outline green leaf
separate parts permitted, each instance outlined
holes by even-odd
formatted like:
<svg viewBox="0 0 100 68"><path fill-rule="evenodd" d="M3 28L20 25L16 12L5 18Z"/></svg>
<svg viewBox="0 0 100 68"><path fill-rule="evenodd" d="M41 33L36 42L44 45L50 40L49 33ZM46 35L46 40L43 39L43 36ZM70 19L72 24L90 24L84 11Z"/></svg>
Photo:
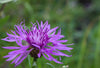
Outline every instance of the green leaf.
<svg viewBox="0 0 100 68"><path fill-rule="evenodd" d="M29 67L31 68L31 66L30 55L28 55L28 59Z"/></svg>
<svg viewBox="0 0 100 68"><path fill-rule="evenodd" d="M24 5L27 11L32 14L33 13L33 9L31 5L27 2L25 3L24 4Z"/></svg>
<svg viewBox="0 0 100 68"><path fill-rule="evenodd" d="M0 0L0 3L4 4L5 3L13 1L14 0Z"/></svg>
<svg viewBox="0 0 100 68"><path fill-rule="evenodd" d="M8 21L9 20L9 16L7 16L5 17L0 19L0 30L1 32L4 26Z"/></svg>
<svg viewBox="0 0 100 68"><path fill-rule="evenodd" d="M95 61L95 68L96 68L100 67L100 60L99 62L100 54L100 21L98 24L97 36L96 43L95 56L94 55Z"/></svg>
<svg viewBox="0 0 100 68"><path fill-rule="evenodd" d="M50 67L55 68L54 65L50 64L51 63L47 63L45 64L52 66Z"/></svg>

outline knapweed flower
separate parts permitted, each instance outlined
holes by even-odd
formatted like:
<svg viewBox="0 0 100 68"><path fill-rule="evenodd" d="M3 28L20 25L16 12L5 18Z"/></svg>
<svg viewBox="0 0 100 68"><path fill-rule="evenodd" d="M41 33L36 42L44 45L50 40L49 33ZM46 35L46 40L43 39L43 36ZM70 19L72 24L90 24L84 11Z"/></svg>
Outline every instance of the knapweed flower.
<svg viewBox="0 0 100 68"><path fill-rule="evenodd" d="M4 58L9 58L5 61L9 61L13 60L12 63L15 63L16 66L20 64L28 55L29 54L33 57L35 58L33 59L41 58L39 57L44 56L47 60L54 61L54 62L62 64L63 63L59 61L53 57L52 56L52 55L59 56L59 57L62 56L71 57L71 55L69 55L65 54L59 51L64 50L66 50L70 52L70 50L74 49L72 48L71 48L66 45L62 44L63 43L69 41L67 40L60 40L65 36L61 35L61 29L57 32L55 31L59 28L57 27L56 27L52 29L50 29L50 23L49 25L47 20L44 24L43 24L42 20L40 25L37 21L37 25L32 23L32 27L28 28L21 22L21 24L17 25L15 25L15 31L10 31L13 33L11 34L7 33L8 37L7 37L3 39L2 40L10 42L16 42L18 46L16 47L17 46L2 47L6 49L11 49L11 50L13 49L14 51L9 52L8 55L4 56ZM74 45L72 44L67 44L70 45Z"/></svg>

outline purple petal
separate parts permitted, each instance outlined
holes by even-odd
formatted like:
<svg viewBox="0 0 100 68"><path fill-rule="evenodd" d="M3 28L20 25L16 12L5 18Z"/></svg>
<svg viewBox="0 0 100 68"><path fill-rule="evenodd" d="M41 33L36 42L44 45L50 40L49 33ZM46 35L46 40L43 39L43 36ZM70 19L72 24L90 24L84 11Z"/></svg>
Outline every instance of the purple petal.
<svg viewBox="0 0 100 68"><path fill-rule="evenodd" d="M50 61L51 61L51 58L47 58L47 55L46 57L44 53L43 55L45 58L46 59Z"/></svg>
<svg viewBox="0 0 100 68"><path fill-rule="evenodd" d="M39 30L40 28L40 26L38 21L36 21L38 25Z"/></svg>
<svg viewBox="0 0 100 68"><path fill-rule="evenodd" d="M70 44L66 44L67 46L74 45L74 43Z"/></svg>
<svg viewBox="0 0 100 68"><path fill-rule="evenodd" d="M57 34L58 35L62 34L61 33L61 29L60 29Z"/></svg>
<svg viewBox="0 0 100 68"><path fill-rule="evenodd" d="M60 50L65 50L69 51L73 49L74 48L66 47L62 47L64 46L60 47L62 46L56 46L52 48Z"/></svg>
<svg viewBox="0 0 100 68"><path fill-rule="evenodd" d="M39 51L38 55L39 59L41 57L41 53Z"/></svg>
<svg viewBox="0 0 100 68"><path fill-rule="evenodd" d="M47 24L48 26L48 22L47 20L44 24L44 28Z"/></svg>
<svg viewBox="0 0 100 68"><path fill-rule="evenodd" d="M35 44L31 44L34 46L40 49L40 46Z"/></svg>
<svg viewBox="0 0 100 68"><path fill-rule="evenodd" d="M7 56L3 56L3 58L7 58L11 56L12 55L5 55Z"/></svg>
<svg viewBox="0 0 100 68"><path fill-rule="evenodd" d="M63 63L57 60L52 57L52 60L57 63L62 64L63 64Z"/></svg>
<svg viewBox="0 0 100 68"><path fill-rule="evenodd" d="M49 33L47 33L48 35L57 29L59 28L57 27L54 28L47 32Z"/></svg>
<svg viewBox="0 0 100 68"><path fill-rule="evenodd" d="M9 54L13 54L17 53L17 54L25 52L22 50L15 50L8 53Z"/></svg>
<svg viewBox="0 0 100 68"><path fill-rule="evenodd" d="M52 59L51 59L51 55L47 51L44 51L43 55L48 60L51 61ZM44 54L44 53L46 53ZM45 55L45 54L47 54ZM46 56L46 55L48 55ZM48 56L48 57L47 57Z"/></svg>
<svg viewBox="0 0 100 68"><path fill-rule="evenodd" d="M20 49L20 47L8 46L10 47L3 47L1 48L10 49Z"/></svg>
<svg viewBox="0 0 100 68"><path fill-rule="evenodd" d="M43 22L41 20L41 26L43 29Z"/></svg>
<svg viewBox="0 0 100 68"><path fill-rule="evenodd" d="M10 61L15 58L18 54L14 54L16 55L11 55L13 56L9 57L10 58L5 61Z"/></svg>
<svg viewBox="0 0 100 68"><path fill-rule="evenodd" d="M12 33L16 35L17 35L15 31L11 30Z"/></svg>
<svg viewBox="0 0 100 68"><path fill-rule="evenodd" d="M50 61L52 60L57 63L61 64L63 63L59 61L54 58L50 55L48 53Z"/></svg>
<svg viewBox="0 0 100 68"><path fill-rule="evenodd" d="M61 56L59 58L61 61Z"/></svg>
<svg viewBox="0 0 100 68"><path fill-rule="evenodd" d="M21 55L15 58L17 59L13 60L11 64L14 63L16 64L21 58L23 55L24 54L19 54Z"/></svg>
<svg viewBox="0 0 100 68"><path fill-rule="evenodd" d="M64 37L63 35L52 35L54 36L50 38L49 41L52 41L50 42L58 40Z"/></svg>
<svg viewBox="0 0 100 68"><path fill-rule="evenodd" d="M27 56L26 54L20 61L16 63L15 67L19 65Z"/></svg>
<svg viewBox="0 0 100 68"><path fill-rule="evenodd" d="M17 39L18 35L15 35L7 33L8 36L11 37L15 38L16 37Z"/></svg>
<svg viewBox="0 0 100 68"><path fill-rule="evenodd" d="M20 46L24 46L22 44L22 40L16 40L16 43Z"/></svg>
<svg viewBox="0 0 100 68"><path fill-rule="evenodd" d="M0 40L9 41L7 42L12 42L17 41L15 39L11 39L8 37L5 38Z"/></svg>
<svg viewBox="0 0 100 68"><path fill-rule="evenodd" d="M55 52L50 53L57 56L62 56L71 57L73 55L67 55L59 51Z"/></svg>
<svg viewBox="0 0 100 68"><path fill-rule="evenodd" d="M24 53L23 52L23 56L22 59L18 62L16 63L15 67L19 65L27 56L30 52L31 51L33 50L33 48L28 51ZM19 58L20 58L20 57L19 56ZM18 60L18 59L17 58L17 60Z"/></svg>

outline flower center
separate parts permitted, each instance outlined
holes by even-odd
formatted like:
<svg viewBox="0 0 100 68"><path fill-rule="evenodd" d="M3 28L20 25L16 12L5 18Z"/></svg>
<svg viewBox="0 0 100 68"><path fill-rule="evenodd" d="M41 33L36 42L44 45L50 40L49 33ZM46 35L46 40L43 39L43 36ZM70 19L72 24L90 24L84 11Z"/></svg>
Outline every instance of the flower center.
<svg viewBox="0 0 100 68"><path fill-rule="evenodd" d="M39 49L34 48L30 53L31 57L35 57L33 58L36 59L38 58ZM33 48L34 47L30 47L29 49Z"/></svg>

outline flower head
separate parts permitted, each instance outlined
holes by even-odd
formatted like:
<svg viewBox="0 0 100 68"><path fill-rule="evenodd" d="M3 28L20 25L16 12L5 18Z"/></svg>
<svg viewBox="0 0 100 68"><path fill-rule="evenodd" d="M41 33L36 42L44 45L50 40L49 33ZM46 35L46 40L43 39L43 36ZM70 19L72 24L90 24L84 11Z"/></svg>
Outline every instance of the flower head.
<svg viewBox="0 0 100 68"><path fill-rule="evenodd" d="M10 31L14 34L11 34L7 33L8 37L7 37L1 40L4 40L10 42L16 42L18 45L18 47L12 46L6 47L2 47L6 49L12 49L10 50L14 49L14 51L9 52L8 55L4 56L4 58L9 58L5 61L9 61L13 60L12 63L15 63L16 66L20 64L27 56L29 54L36 59L42 57L40 56L44 56L47 60L53 61L57 63L61 63L59 64L63 63L59 61L51 56L51 55L60 56L58 57L62 56L71 57L71 55L67 55L59 51L62 50L66 50L70 52L70 50L74 49L66 46L68 45L61 44L68 41L66 40L60 40L65 36L61 35L61 28L58 32L57 34L56 31L59 28L57 27L56 27L52 29L50 29L50 23L49 25L47 20L44 24L43 24L42 20L40 25L37 21L38 26L32 23L32 27L30 27L30 29L25 26L25 25L26 24L22 25L22 21L20 25L15 25L15 31ZM67 44L70 45L74 45L72 44ZM52 44L49 44L50 43Z"/></svg>

